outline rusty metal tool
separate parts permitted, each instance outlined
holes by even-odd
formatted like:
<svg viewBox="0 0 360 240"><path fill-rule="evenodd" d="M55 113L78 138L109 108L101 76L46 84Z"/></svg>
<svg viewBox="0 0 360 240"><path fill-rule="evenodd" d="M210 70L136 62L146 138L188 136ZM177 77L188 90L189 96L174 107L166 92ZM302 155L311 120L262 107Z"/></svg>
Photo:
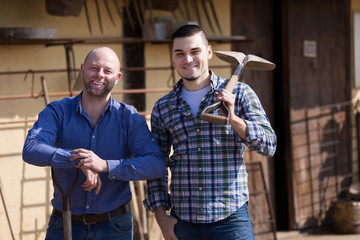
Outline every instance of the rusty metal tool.
<svg viewBox="0 0 360 240"><path fill-rule="evenodd" d="M129 21L131 27L134 32L135 30L135 26L134 21L133 21L131 12L129 4L130 4L128 0L125 0L125 8L127 17Z"/></svg>
<svg viewBox="0 0 360 240"><path fill-rule="evenodd" d="M118 0L113 0L113 2L115 6L116 11L118 14L121 20L123 19L123 15L121 11L120 7L117 1Z"/></svg>
<svg viewBox="0 0 360 240"><path fill-rule="evenodd" d="M221 34L222 34L222 30L217 16L216 10L214 5L213 0L207 0L209 3L211 8L212 14L214 18L218 29L220 33Z"/></svg>
<svg viewBox="0 0 360 240"><path fill-rule="evenodd" d="M132 181L130 181L130 188L132 193L133 193L131 201L131 209L133 210L133 214L134 220L137 224L139 230L139 234L140 240L145 240L143 228L140 216L140 213L138 204L137 195L135 189L134 182Z"/></svg>
<svg viewBox="0 0 360 240"><path fill-rule="evenodd" d="M249 54L250 55L245 55L244 53L231 51L214 51L215 55L222 60L237 66L230 78L226 84L225 89L232 92L234 88L245 68L253 70L272 70L275 68L275 64L257 56ZM200 119L206 121L219 124L227 124L229 116L229 111L223 102L220 101L207 107L203 110L201 114ZM218 109L221 109L227 117L208 113Z"/></svg>
<svg viewBox="0 0 360 240"><path fill-rule="evenodd" d="M195 11L195 15L197 19L198 23L201 27L203 27L200 14L199 7L198 8L197 0L192 0L192 3Z"/></svg>
<svg viewBox="0 0 360 240"><path fill-rule="evenodd" d="M155 22L153 13L153 9L151 0L147 0L146 3L146 5L149 10L151 25L152 31L150 31L154 34L156 33L155 24Z"/></svg>
<svg viewBox="0 0 360 240"><path fill-rule="evenodd" d="M4 195L3 188L1 181L1 177L0 179L0 191L1 199L3 203L3 205L6 215L7 219L11 234L13 240L16 240L16 236L12 224L9 213L8 208L6 203L6 199Z"/></svg>
<svg viewBox="0 0 360 240"><path fill-rule="evenodd" d="M184 11L183 7L185 7L181 4L181 0L179 3L179 10L181 15L184 20L186 20L185 12Z"/></svg>
<svg viewBox="0 0 360 240"><path fill-rule="evenodd" d="M91 35L92 33L92 29L90 19L88 8L87 4L87 0L85 0L84 3L85 14L87 22L88 28Z"/></svg>
<svg viewBox="0 0 360 240"><path fill-rule="evenodd" d="M188 5L188 0L183 0L186 11L185 11L187 16L187 20L190 21L191 21L190 12L189 3Z"/></svg>
<svg viewBox="0 0 360 240"><path fill-rule="evenodd" d="M206 0L201 0L204 12L209 25L212 32L213 33L215 33L214 28L212 24L212 23L209 12L208 11L207 7Z"/></svg>
<svg viewBox="0 0 360 240"><path fill-rule="evenodd" d="M149 32L148 31L148 30L145 25L145 21L143 19L144 16L142 16L141 8L138 2L138 0L133 0L134 7L137 19L140 26L145 32L147 36L150 36Z"/></svg>
<svg viewBox="0 0 360 240"><path fill-rule="evenodd" d="M102 23L100 10L98 0L95 0L97 15L99 23L100 32L103 33L103 30Z"/></svg>
<svg viewBox="0 0 360 240"><path fill-rule="evenodd" d="M104 0L104 4L107 12L111 21L113 26L115 27L116 25L114 19L112 15L111 10L108 3L108 0Z"/></svg>

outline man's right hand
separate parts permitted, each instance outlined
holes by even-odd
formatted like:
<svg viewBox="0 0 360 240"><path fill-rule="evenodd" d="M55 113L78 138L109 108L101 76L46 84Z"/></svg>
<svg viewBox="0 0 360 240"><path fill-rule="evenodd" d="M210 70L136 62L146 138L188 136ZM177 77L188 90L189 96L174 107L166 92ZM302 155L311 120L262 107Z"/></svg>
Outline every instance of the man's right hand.
<svg viewBox="0 0 360 240"><path fill-rule="evenodd" d="M100 174L90 169L83 168L85 169L81 169L85 176L86 176L86 180L85 181L82 185L85 191L90 191L95 188L96 188L95 194L98 194L101 188L102 184L100 176Z"/></svg>
<svg viewBox="0 0 360 240"><path fill-rule="evenodd" d="M164 208L163 207L159 207L155 209L155 217L165 239L166 240L178 240L178 239L175 234L174 229L176 222L177 224L177 219L174 217L167 215Z"/></svg>

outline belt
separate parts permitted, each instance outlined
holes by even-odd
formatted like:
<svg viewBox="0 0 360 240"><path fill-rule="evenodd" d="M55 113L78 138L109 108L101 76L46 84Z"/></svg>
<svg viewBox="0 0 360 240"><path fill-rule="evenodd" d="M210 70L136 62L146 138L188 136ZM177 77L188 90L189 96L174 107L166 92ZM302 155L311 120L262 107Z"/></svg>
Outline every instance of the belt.
<svg viewBox="0 0 360 240"><path fill-rule="evenodd" d="M109 220L109 214L111 218L112 218L128 212L131 211L131 207L130 202L127 202L127 203L119 207L118 208L105 213L99 214L89 214L75 215L71 215L72 222L73 221L83 222L85 225L92 224L103 222ZM62 217L62 212L54 208L52 214L57 216Z"/></svg>

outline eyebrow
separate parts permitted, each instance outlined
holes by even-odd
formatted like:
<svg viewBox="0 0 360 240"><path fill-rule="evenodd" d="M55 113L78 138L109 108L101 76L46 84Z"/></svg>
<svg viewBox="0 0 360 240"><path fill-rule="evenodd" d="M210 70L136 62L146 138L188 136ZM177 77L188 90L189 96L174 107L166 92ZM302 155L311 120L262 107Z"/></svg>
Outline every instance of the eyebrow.
<svg viewBox="0 0 360 240"><path fill-rule="evenodd" d="M201 47L197 47L190 49L192 51L197 50L201 50ZM174 52L181 52L185 50L180 49L176 49L172 52L176 53Z"/></svg>

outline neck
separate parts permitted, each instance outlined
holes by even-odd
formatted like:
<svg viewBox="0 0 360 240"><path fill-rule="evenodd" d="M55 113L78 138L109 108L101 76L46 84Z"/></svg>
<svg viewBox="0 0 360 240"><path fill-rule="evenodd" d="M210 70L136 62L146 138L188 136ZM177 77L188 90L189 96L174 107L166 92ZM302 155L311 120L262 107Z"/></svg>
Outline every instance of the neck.
<svg viewBox="0 0 360 240"><path fill-rule="evenodd" d="M94 126L95 126L102 113L109 102L110 100L110 96L112 95L108 94L107 96L102 97L94 96L89 94L85 91L83 91L81 98L81 104L83 109L87 114L90 118Z"/></svg>
<svg viewBox="0 0 360 240"><path fill-rule="evenodd" d="M184 88L189 91L197 91L202 89L209 85L210 85L211 81L210 80L210 73L207 77L201 80L199 79L197 79L193 81L189 81L185 79L183 79L184 84Z"/></svg>

